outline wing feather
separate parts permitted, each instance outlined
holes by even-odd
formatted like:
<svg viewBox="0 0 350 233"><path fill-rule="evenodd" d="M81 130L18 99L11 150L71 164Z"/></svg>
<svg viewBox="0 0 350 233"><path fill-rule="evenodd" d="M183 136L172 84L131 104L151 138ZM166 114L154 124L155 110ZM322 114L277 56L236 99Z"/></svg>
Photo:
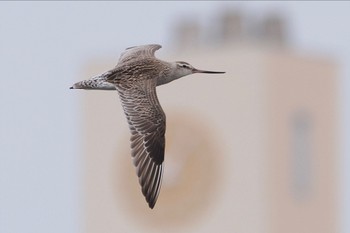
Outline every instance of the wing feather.
<svg viewBox="0 0 350 233"><path fill-rule="evenodd" d="M121 55L117 64L117 66L120 66L133 61L135 60L144 59L142 58L154 57L155 51L159 50L162 46L157 44L148 44L150 45L145 45L130 47L125 50Z"/></svg>
<svg viewBox="0 0 350 233"><path fill-rule="evenodd" d="M162 164L164 160L165 138L165 115L159 103L156 93L156 79L147 79L145 80L140 80L138 85L126 85L120 86L116 85L127 119L131 133L130 142L131 140L131 152L133 160L142 190L142 192L151 209L153 208L158 198L162 177Z"/></svg>

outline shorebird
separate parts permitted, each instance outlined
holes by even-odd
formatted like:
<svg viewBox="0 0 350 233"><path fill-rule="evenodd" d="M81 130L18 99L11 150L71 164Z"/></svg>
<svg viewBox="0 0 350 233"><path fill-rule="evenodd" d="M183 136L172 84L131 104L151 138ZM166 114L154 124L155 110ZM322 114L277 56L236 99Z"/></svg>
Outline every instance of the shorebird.
<svg viewBox="0 0 350 233"><path fill-rule="evenodd" d="M155 44L129 47L122 53L116 66L112 69L102 74L89 79L74 84L71 89L117 90L125 113L131 134L131 153L136 171L143 194L150 208L153 209L157 200L160 190L162 179L165 144L166 117L157 98L156 91L156 86L162 85L190 74L198 73L221 74L226 72L199 70L184 61L168 62L157 59L154 54L162 46Z"/></svg>

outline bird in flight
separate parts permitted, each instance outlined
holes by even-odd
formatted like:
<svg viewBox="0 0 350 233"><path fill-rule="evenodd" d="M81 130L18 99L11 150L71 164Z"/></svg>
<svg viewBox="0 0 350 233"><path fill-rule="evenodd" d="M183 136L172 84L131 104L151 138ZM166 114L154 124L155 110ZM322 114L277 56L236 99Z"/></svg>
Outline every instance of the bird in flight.
<svg viewBox="0 0 350 233"><path fill-rule="evenodd" d="M155 44L128 47L121 55L117 64L114 68L102 74L89 79L74 84L70 89L117 90L129 127L131 134L131 153L136 171L143 194L150 208L153 209L158 197L162 180L165 144L166 117L161 107L156 94L156 86L162 85L190 74L198 73L221 74L226 72L200 70L183 61L167 62L156 58L154 54L162 46Z"/></svg>

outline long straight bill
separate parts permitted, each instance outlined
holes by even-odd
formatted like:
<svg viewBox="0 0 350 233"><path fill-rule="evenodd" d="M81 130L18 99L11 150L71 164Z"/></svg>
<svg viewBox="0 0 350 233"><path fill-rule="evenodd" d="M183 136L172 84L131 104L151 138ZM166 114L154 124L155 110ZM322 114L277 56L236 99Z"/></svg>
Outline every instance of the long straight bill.
<svg viewBox="0 0 350 233"><path fill-rule="evenodd" d="M202 70L194 69L193 72L196 73L201 73L216 74L223 74L227 72L215 71L210 71Z"/></svg>

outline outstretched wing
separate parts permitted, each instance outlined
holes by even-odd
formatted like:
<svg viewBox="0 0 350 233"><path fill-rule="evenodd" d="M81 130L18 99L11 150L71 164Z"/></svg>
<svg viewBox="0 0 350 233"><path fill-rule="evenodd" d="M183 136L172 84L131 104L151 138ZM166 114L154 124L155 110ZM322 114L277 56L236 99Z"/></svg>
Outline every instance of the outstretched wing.
<svg viewBox="0 0 350 233"><path fill-rule="evenodd" d="M135 83L123 83L122 85L118 85L117 88L122 104L125 113L128 121L131 134L131 153L133 158L133 162L136 167L137 174L139 178L139 182L142 188L142 192L146 199L150 208L153 208L157 200L161 185L163 168L162 164L164 160L165 138L165 115L159 103L156 93L156 79L148 79Z"/></svg>
<svg viewBox="0 0 350 233"><path fill-rule="evenodd" d="M155 51L159 50L162 46L157 44L148 44L150 45L145 45L130 47L125 50L121 55L117 64L117 66L120 66L125 64L136 59L140 59L150 57L154 57Z"/></svg>

